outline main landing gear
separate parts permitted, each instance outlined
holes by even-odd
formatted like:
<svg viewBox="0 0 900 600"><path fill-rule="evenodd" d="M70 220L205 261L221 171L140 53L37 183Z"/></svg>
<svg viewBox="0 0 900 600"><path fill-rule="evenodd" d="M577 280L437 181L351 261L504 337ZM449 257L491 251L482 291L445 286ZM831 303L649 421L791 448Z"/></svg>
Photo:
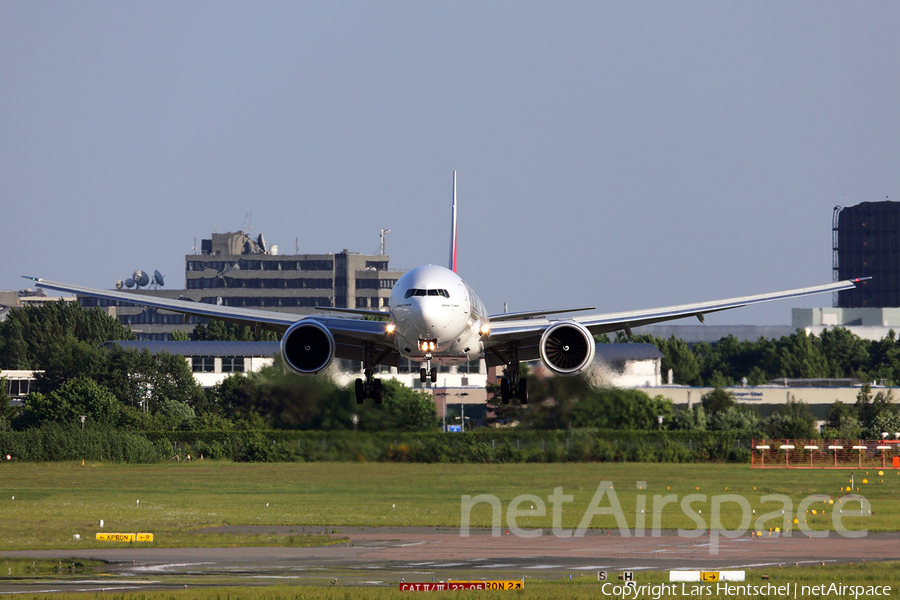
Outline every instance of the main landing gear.
<svg viewBox="0 0 900 600"><path fill-rule="evenodd" d="M358 378L355 382L355 394L357 404L363 404L366 398L370 398L374 400L375 404L382 404L383 400L383 395L382 380L374 378L374 370L378 363L390 353L390 349L385 350L380 355L376 354L376 350L373 344L366 342L363 346L363 367L365 376L365 380Z"/></svg>
<svg viewBox="0 0 900 600"><path fill-rule="evenodd" d="M499 379L501 390L501 400L504 405L510 403L511 396L517 398L523 405L527 404L528 399L527 392L527 380L524 378L518 378L518 373L516 373L515 378L511 377L503 377Z"/></svg>
<svg viewBox="0 0 900 600"><path fill-rule="evenodd" d="M355 382L355 392L357 404L363 404L366 398L372 398L377 405L383 403L383 394L382 381L379 379L373 379L369 381L365 381L358 377Z"/></svg>
<svg viewBox="0 0 900 600"><path fill-rule="evenodd" d="M517 398L523 406L528 403L527 385L527 381L524 377L520 377L519 369L518 350L518 343L511 343L509 346L509 354L505 356L495 350L491 349L494 354L506 363L506 377L499 378L501 402L505 405L510 403L511 398Z"/></svg>

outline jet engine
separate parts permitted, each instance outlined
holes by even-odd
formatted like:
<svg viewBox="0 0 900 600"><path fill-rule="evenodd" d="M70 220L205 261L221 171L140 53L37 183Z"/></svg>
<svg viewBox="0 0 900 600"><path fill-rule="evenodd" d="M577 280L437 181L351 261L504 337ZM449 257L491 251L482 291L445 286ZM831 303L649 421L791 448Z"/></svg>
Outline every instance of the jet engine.
<svg viewBox="0 0 900 600"><path fill-rule="evenodd" d="M327 368L333 360L335 353L335 341L330 331L324 325L312 320L301 320L292 325L283 336L281 343L281 351L284 361L291 370L299 374L315 374Z"/></svg>
<svg viewBox="0 0 900 600"><path fill-rule="evenodd" d="M550 370L559 375L566 376L575 375L585 370L593 361L595 353L595 344L592 334L582 325L573 321L563 321L552 325L545 330L541 338L539 348L541 358Z"/></svg>

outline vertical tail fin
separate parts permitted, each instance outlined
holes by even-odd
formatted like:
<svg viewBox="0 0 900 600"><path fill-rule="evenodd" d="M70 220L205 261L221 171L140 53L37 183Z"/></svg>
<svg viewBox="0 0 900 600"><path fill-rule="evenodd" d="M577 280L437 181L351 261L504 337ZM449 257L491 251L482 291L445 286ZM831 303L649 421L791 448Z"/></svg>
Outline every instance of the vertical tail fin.
<svg viewBox="0 0 900 600"><path fill-rule="evenodd" d="M453 272L457 272L457 201L456 178L456 172L454 169L453 174L453 198L451 220L451 233L450 248L449 267Z"/></svg>

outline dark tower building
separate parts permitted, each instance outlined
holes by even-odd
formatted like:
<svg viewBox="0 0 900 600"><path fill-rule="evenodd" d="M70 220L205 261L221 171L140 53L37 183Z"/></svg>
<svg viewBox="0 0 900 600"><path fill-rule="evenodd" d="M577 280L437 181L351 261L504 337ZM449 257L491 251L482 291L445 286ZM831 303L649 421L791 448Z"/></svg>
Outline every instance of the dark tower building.
<svg viewBox="0 0 900 600"><path fill-rule="evenodd" d="M839 292L837 304L838 308L869 308L900 307L900 203L888 201L877 202L866 202L847 208L835 207L833 221L834 272L837 280L859 277L873 277L870 281L861 282L855 289Z"/></svg>

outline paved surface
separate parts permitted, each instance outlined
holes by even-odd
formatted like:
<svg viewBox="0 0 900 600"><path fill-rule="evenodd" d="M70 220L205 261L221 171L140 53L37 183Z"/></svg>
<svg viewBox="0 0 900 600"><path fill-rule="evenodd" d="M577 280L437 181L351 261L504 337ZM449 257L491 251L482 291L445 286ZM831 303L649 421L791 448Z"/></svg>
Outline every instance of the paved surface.
<svg viewBox="0 0 900 600"><path fill-rule="evenodd" d="M342 584L369 585L393 585L401 579L423 581L452 579L518 579L523 577L549 579L607 571L685 568L746 568L796 564L900 560L900 533L871 534L859 539L845 539L834 534L815 540L795 533L791 538L746 536L735 539L719 538L717 554L709 537L685 538L668 531L660 537L623 537L594 530L581 538L558 538L548 533L531 539L511 535L491 536L489 530L478 530L463 538L455 528L233 527L205 531L299 534L338 530L335 536L349 538L351 543L325 547L303 548L266 547L258 548L107 548L76 551L37 551L1 552L0 556L98 559L110 562L103 577L44 581L0 579L0 592L118 589L219 585L320 584L337 580Z"/></svg>

